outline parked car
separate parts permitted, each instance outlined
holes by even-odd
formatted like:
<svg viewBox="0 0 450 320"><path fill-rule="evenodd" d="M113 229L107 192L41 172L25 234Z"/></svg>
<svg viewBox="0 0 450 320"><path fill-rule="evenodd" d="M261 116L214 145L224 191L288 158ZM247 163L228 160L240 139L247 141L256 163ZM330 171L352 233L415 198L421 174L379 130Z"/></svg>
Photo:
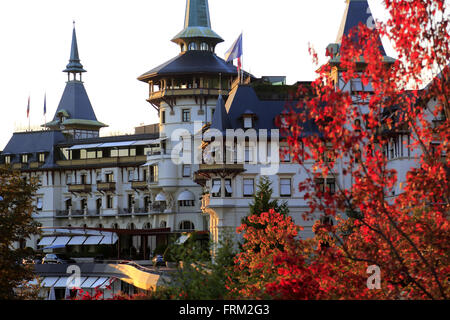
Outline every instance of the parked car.
<svg viewBox="0 0 450 320"><path fill-rule="evenodd" d="M154 266L165 266L165 262L162 255L156 255L152 260Z"/></svg>
<svg viewBox="0 0 450 320"><path fill-rule="evenodd" d="M76 262L74 259L70 258L63 254L46 254L42 260L42 264L49 263L65 264L76 263Z"/></svg>

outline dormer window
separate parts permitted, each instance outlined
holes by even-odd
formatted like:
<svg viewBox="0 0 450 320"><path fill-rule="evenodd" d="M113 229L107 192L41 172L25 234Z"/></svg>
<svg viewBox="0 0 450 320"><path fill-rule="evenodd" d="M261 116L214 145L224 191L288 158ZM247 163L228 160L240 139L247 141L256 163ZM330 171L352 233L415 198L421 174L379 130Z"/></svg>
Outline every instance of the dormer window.
<svg viewBox="0 0 450 320"><path fill-rule="evenodd" d="M190 43L189 44L188 50L190 51L197 50L198 50L198 47L196 42L192 42Z"/></svg>
<svg viewBox="0 0 450 320"><path fill-rule="evenodd" d="M244 119L244 127L245 129L249 129L253 127L253 118L250 116L246 116L242 119Z"/></svg>

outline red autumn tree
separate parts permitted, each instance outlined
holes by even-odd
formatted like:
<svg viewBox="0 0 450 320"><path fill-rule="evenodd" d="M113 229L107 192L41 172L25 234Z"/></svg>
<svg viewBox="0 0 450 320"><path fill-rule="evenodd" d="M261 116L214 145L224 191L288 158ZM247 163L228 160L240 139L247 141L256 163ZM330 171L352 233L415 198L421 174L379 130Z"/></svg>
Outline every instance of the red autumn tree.
<svg viewBox="0 0 450 320"><path fill-rule="evenodd" d="M290 147L295 159L310 177L298 186L303 191L311 209L310 214L319 213L326 217L336 217L336 225L325 228L319 222L316 228L319 244L326 244L324 251L335 251L335 259L327 255L328 263L338 265L348 263L354 266L353 275L367 278L365 267L376 264L381 270L381 290L360 292L367 297L421 299L446 299L450 297L450 286L448 279L450 272L449 187L450 169L449 164L450 111L448 99L450 95L449 72L449 22L446 3L442 0L386 0L385 5L392 18L374 30L362 24L343 37L340 49L328 51L331 61L320 68L317 80L313 83L314 97L304 100L297 108L286 113ZM387 36L392 42L399 55L396 61L388 61L381 50L380 34ZM360 80L364 87L371 87L370 91L351 92L340 89L339 83L352 83ZM334 287L331 280L327 291L335 295L339 292L342 298L353 298L351 288ZM302 124L313 120L320 134L304 137ZM428 86L424 79L433 71L440 72ZM334 180L336 190L327 187L326 180ZM404 152L402 161L396 162L400 151ZM292 284L291 290L298 289L297 284ZM335 278L336 283L346 280Z"/></svg>

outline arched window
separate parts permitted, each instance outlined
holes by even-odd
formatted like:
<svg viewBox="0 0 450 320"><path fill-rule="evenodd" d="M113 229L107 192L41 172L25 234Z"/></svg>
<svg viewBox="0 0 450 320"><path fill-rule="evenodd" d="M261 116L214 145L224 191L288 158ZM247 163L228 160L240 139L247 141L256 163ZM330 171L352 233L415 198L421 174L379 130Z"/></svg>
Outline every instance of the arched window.
<svg viewBox="0 0 450 320"><path fill-rule="evenodd" d="M134 223L130 223L128 226L128 229L131 230L135 230L136 229Z"/></svg>
<svg viewBox="0 0 450 320"><path fill-rule="evenodd" d="M119 229L119 227L118 223L114 223L113 225L112 223L112 229Z"/></svg>
<svg viewBox="0 0 450 320"><path fill-rule="evenodd" d="M144 230L148 230L152 229L152 224L149 222L148 222L144 224L143 227Z"/></svg>
<svg viewBox="0 0 450 320"><path fill-rule="evenodd" d="M186 47L184 43L183 42L180 46L181 48L181 52L182 52L186 51Z"/></svg>
<svg viewBox="0 0 450 320"><path fill-rule="evenodd" d="M198 50L198 47L196 42L193 42L189 43L189 45L188 50L190 51L194 50Z"/></svg>
<svg viewBox="0 0 450 320"><path fill-rule="evenodd" d="M103 226L102 224L98 224L97 228L101 228L102 230Z"/></svg>
<svg viewBox="0 0 450 320"><path fill-rule="evenodd" d="M166 228L167 224L167 222L163 220L163 221L160 222L160 228Z"/></svg>
<svg viewBox="0 0 450 320"><path fill-rule="evenodd" d="M190 221L183 221L179 223L179 230L194 230L195 228L194 224Z"/></svg>
<svg viewBox="0 0 450 320"><path fill-rule="evenodd" d="M209 46L206 42L202 42L200 46L200 50L205 51L209 51Z"/></svg>

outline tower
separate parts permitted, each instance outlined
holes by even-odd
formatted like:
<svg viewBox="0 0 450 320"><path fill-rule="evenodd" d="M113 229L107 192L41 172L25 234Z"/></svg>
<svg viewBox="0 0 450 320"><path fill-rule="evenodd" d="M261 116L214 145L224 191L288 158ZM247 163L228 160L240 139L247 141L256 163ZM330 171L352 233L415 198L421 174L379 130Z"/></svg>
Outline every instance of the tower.
<svg viewBox="0 0 450 320"><path fill-rule="evenodd" d="M343 91L358 92L364 91L369 92L373 91L370 83L364 88L360 79L353 79L349 82L344 81L341 75L343 70L340 66L340 53L343 37L349 35L350 31L361 23L371 29L375 28L375 21L371 12L369 4L367 0L345 0L347 1L345 10L341 24L337 35L336 42L328 45L327 50L332 53L332 57L329 61L329 63L333 68L332 72L335 82L336 87ZM380 50L384 60L384 63L388 65L394 63L394 59L386 55L386 52L380 40ZM358 65L358 68L362 70L365 68L365 64L362 60ZM354 102L356 103L360 102L355 94L354 97Z"/></svg>
<svg viewBox="0 0 450 320"><path fill-rule="evenodd" d="M180 224L190 220L198 231L206 228L207 223L201 213L199 200L203 189L194 182L194 173L198 168L197 158L194 162L195 146L192 139L204 125L211 123L219 96L227 97L237 76L237 68L230 63L226 62L215 54L216 45L223 42L222 38L212 30L208 2L207 0L187 0L183 29L171 40L180 47L180 52L176 57L141 75L138 80L147 83L149 87L149 96L147 100L158 112L160 120L160 139L161 155L149 155L147 162L158 167L158 184L148 184L152 194L152 199L156 202L161 202L161 206L165 208L164 213L155 218L153 225L160 225L163 221L167 222L167 226L176 230ZM191 151L188 157L187 148ZM178 154L183 155L177 160Z"/></svg>
<svg viewBox="0 0 450 320"><path fill-rule="evenodd" d="M75 139L98 137L100 128L108 126L97 120L95 113L91 104L82 80L82 74L86 72L81 63L79 56L75 25L73 28L71 49L69 62L63 72L67 73L68 79L66 86L56 112L52 121L42 126L55 130L59 130Z"/></svg>

